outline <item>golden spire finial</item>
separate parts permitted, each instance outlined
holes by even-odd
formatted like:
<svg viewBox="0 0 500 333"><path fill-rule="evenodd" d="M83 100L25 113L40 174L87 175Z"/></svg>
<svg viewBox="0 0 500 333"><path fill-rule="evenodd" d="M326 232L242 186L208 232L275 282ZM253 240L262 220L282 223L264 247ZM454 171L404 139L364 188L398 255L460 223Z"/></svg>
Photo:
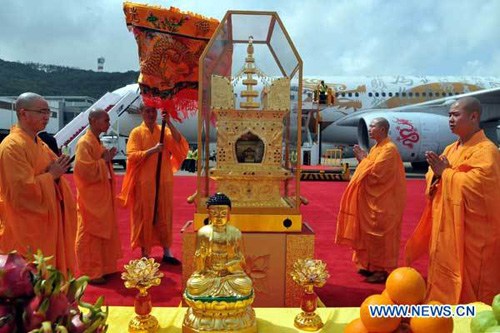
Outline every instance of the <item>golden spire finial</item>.
<svg viewBox="0 0 500 333"><path fill-rule="evenodd" d="M254 50L253 43L253 36L249 36L249 43L247 48L247 52L249 57L253 57Z"/></svg>
<svg viewBox="0 0 500 333"><path fill-rule="evenodd" d="M252 77L257 71L254 63L255 61L253 57L254 50L253 43L253 36L249 36L249 40L247 50L247 56L245 59L245 67L243 72L247 75L247 78L243 80L243 84L247 86L246 90L241 91L241 97L245 97L246 101L240 103L240 107L244 109L255 109L260 107L260 103L252 100L259 95L258 91L253 90L253 86L257 85L257 80Z"/></svg>

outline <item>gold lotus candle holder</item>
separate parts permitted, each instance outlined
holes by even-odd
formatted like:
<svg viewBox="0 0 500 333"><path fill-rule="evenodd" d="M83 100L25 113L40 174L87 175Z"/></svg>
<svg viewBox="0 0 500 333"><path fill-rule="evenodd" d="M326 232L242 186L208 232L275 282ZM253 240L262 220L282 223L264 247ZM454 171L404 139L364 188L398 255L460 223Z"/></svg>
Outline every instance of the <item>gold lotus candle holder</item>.
<svg viewBox="0 0 500 333"><path fill-rule="evenodd" d="M314 291L314 287L322 287L330 276L326 268L326 264L320 260L310 259L299 259L294 263L292 272L290 274L293 280L305 289L301 301L301 306L302 312L295 317L294 324L299 329L307 331L316 331L323 327L323 323L320 316L315 313L317 306L317 296Z"/></svg>
<svg viewBox="0 0 500 333"><path fill-rule="evenodd" d="M151 298L147 290L151 287L160 285L161 279L164 274L158 271L160 264L155 262L153 258L146 258L144 257L136 260L131 260L128 265L124 265L126 272L123 272L121 278L125 280L124 284L126 288L137 288L139 291L135 298L134 306L137 316L130 321L128 331L135 333L156 333L159 327L158 321L154 316L150 315L152 308Z"/></svg>

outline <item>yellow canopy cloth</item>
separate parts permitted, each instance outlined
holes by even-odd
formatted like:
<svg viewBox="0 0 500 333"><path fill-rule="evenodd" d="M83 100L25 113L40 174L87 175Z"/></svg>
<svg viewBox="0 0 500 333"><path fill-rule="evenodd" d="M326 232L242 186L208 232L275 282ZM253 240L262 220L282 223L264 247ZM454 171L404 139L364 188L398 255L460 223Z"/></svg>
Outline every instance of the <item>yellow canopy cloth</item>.
<svg viewBox="0 0 500 333"><path fill-rule="evenodd" d="M191 112L197 112L197 98L199 57L219 24L217 20L188 12L183 12L173 6L168 9L157 6L125 2L124 9L127 27L134 33L138 46L140 65L140 75L138 80L143 98L146 105L165 110L176 120L181 121L189 117Z"/></svg>

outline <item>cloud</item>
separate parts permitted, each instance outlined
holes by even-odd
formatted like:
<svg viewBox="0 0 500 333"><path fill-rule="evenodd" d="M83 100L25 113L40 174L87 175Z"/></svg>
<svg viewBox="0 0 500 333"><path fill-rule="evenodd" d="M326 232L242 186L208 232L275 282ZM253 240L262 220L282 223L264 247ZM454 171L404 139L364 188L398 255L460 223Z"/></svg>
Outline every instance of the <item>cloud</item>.
<svg viewBox="0 0 500 333"><path fill-rule="evenodd" d="M221 19L228 9L277 11L290 35L303 60L305 75L383 75L406 74L447 75L500 75L499 56L500 52L498 16L500 12L500 1L488 0L477 2L462 0L422 0L416 1L350 0L325 1L319 0L287 1L283 0L219 1L216 7L213 1L179 0L167 4L163 1L149 1L150 4L166 6L170 5L186 10ZM54 64L96 70L97 58L102 56L106 58L105 71L138 70L137 48L133 35L126 29L121 0L68 0L64 1L54 0L35 1L27 0L4 0L0 12L0 58L5 60Z"/></svg>

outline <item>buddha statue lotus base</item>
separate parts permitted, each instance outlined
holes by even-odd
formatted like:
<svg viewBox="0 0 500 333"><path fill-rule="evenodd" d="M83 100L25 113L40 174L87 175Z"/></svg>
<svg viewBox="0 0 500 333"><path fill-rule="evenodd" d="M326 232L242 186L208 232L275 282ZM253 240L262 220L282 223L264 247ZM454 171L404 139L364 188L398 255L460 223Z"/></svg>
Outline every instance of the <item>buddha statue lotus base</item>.
<svg viewBox="0 0 500 333"><path fill-rule="evenodd" d="M254 299L253 293L250 298L228 297L215 297L211 300L205 299L202 300L191 297L186 293L184 293L184 299L189 307L184 318L182 330L183 333L196 333L200 332L225 333L229 332L246 333L256 333L257 329L255 313L251 306Z"/></svg>

